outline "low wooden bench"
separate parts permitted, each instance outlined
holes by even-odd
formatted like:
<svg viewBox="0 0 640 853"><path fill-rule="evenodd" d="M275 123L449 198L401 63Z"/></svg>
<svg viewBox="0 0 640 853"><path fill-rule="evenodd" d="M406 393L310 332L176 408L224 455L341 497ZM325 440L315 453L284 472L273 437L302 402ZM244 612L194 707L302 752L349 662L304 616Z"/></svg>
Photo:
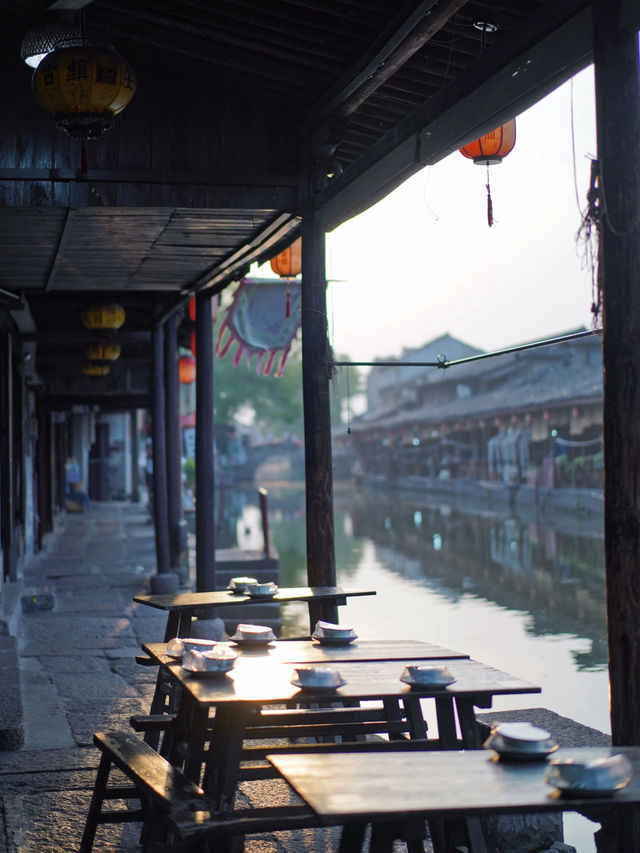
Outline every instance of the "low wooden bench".
<svg viewBox="0 0 640 853"><path fill-rule="evenodd" d="M141 845L145 853L189 853L203 850L206 842L215 840L216 850L222 852L230 846L231 840L249 834L319 826L313 812L304 805L294 806L256 808L216 814L211 801L200 787L187 779L184 774L132 732L96 732L92 741L102 753L79 853L91 853L99 824L138 822L142 824ZM108 810L103 809L105 801L140 800L140 809ZM114 765L131 780L132 785L109 785L109 775Z"/></svg>

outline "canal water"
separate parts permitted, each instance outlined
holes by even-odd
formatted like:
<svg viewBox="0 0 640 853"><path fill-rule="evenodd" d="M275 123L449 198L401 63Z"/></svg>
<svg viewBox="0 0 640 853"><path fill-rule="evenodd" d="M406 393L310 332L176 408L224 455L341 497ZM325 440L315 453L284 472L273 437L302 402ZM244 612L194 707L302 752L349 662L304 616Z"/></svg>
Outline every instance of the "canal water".
<svg viewBox="0 0 640 853"><path fill-rule="evenodd" d="M559 517L542 525L535 517L521 517L481 506L452 506L434 497L335 484L335 532L338 584L377 590L377 596L351 599L341 611L341 621L353 626L362 639L380 637L424 640L469 653L472 657L540 686L543 693L495 699L494 710L542 706L602 731L610 732L605 609L603 524L601 518ZM273 484L268 486L270 537L280 557L280 586L306 585L304 490L301 485ZM263 537L257 492L227 492L225 517L228 537L244 548L262 548ZM566 840L583 853L596 849L590 839L594 827L582 818L566 822ZM306 605L288 605L284 614L283 635L292 635L308 629Z"/></svg>

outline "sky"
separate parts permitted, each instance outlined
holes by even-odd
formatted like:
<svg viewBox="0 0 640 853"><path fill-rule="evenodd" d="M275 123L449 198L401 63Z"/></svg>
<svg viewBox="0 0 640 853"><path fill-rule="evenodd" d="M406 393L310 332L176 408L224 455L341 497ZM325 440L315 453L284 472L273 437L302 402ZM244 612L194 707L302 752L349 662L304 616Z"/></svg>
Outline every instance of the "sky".
<svg viewBox="0 0 640 853"><path fill-rule="evenodd" d="M401 355L403 348L414 348L447 333L481 349L489 351L591 325L592 277L575 242L589 183L590 158L596 155L593 72L589 67L517 118L516 148L498 165L489 168L495 222L490 229L486 221L486 169L455 152L435 165L421 170L379 203L327 234L328 311L330 339L335 353L356 362ZM269 274L267 266L252 275Z"/></svg>

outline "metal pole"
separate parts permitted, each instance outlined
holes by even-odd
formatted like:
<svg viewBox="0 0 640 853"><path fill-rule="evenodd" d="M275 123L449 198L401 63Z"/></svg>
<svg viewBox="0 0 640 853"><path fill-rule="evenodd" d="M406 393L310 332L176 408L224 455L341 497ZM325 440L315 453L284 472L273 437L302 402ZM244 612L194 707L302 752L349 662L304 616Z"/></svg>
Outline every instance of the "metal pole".
<svg viewBox="0 0 640 853"><path fill-rule="evenodd" d="M131 452L131 501L137 504L140 500L139 481L139 441L137 415L137 410L132 410L129 414L130 416Z"/></svg>
<svg viewBox="0 0 640 853"><path fill-rule="evenodd" d="M259 496L263 534L264 546L264 555L266 558L270 558L270 544L269 531L268 510L267 497L268 493L267 490L261 487L259 490Z"/></svg>

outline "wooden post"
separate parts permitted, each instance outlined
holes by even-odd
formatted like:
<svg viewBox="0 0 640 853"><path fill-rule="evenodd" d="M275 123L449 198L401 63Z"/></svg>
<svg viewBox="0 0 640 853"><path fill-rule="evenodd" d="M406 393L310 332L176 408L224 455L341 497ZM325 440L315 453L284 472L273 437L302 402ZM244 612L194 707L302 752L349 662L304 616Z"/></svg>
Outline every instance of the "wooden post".
<svg viewBox="0 0 640 853"><path fill-rule="evenodd" d="M164 325L154 324L152 335L153 376L152 381L152 431L154 518L157 564L158 574L169 573L171 568L169 543L167 489L166 444L164 366Z"/></svg>
<svg viewBox="0 0 640 853"><path fill-rule="evenodd" d="M196 591L213 591L216 587L215 550L215 478L214 455L214 395L213 372L213 328L210 292L204 291L196 295L196 354L197 364L196 387L196 446L195 450L196 472Z"/></svg>
<svg viewBox="0 0 640 853"><path fill-rule="evenodd" d="M182 492L181 461L181 443L179 409L178 344L177 332L178 328L178 315L174 313L165 323L164 355L165 391L166 395L165 408L167 469L167 492L170 564L175 570L180 568L183 549L181 546Z"/></svg>
<svg viewBox="0 0 640 853"><path fill-rule="evenodd" d="M136 504L140 501L139 478L139 442L138 427L137 410L130 411L131 453L131 501Z"/></svg>
<svg viewBox="0 0 640 853"><path fill-rule="evenodd" d="M640 360L640 157L640 92L637 32L620 30L619 23L625 0L593 0L593 22L597 131L602 219L600 242L600 274L603 288L604 448L605 474L605 548L613 744L640 744ZM640 849L640 843L625 848Z"/></svg>
<svg viewBox="0 0 640 853"><path fill-rule="evenodd" d="M3 562L2 572L5 581L14 580L14 552L15 540L14 519L15 515L14 500L14 410L13 387L13 336L4 330L1 338L3 350L0 354L0 482L2 489L0 500L0 526ZM3 582L0 576L0 588Z"/></svg>
<svg viewBox="0 0 640 853"><path fill-rule="evenodd" d="M331 357L327 334L325 262L325 234L316 211L312 211L302 225L302 357L305 453L307 560L308 581L310 586L336 586L334 534L332 460L329 386L331 366ZM337 621L337 606L331 605L312 612L311 619L324 618L330 621Z"/></svg>

